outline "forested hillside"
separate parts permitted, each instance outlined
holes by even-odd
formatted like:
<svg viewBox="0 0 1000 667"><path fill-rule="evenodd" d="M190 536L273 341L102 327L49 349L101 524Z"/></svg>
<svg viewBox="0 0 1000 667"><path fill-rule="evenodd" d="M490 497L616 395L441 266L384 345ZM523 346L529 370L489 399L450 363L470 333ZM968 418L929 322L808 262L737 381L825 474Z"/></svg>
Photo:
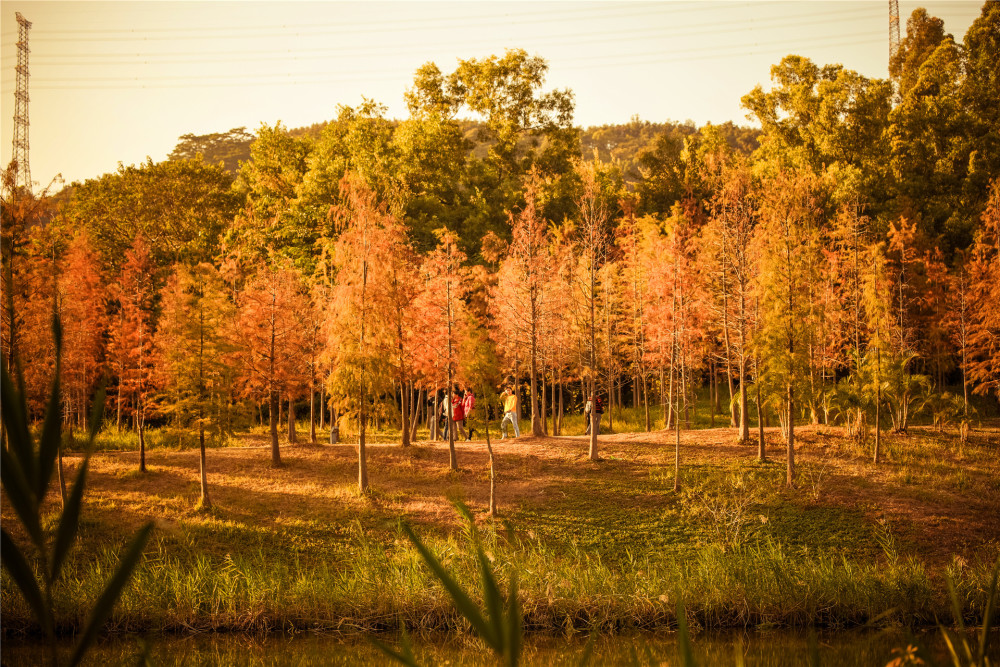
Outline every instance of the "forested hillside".
<svg viewBox="0 0 1000 667"><path fill-rule="evenodd" d="M429 62L418 70L406 95L409 116L391 120L377 101L339 108L331 121L295 131L277 124L181 139L168 161L124 167L50 198L5 190L3 227L4 355L20 359L36 415L53 367L52 312L62 318L65 422L83 427L92 393L107 378L110 397L104 419L142 434L148 423L170 423L220 434L268 420L275 464L280 463L277 416L297 410L360 424L363 471L365 423L396 419L405 445L419 412L443 388L524 385L521 404L536 434L558 426L567 398L598 394L612 408L631 398L677 428L686 421L698 388L708 386L742 442L750 441L753 424L781 423L788 446L788 481L793 479L796 423L840 423L859 438L873 432L875 462L882 430L905 431L915 416L940 423L973 423L972 394L992 410L1000 390L1000 67L1000 3L987 3L963 39L954 40L940 20L916 10L887 80L868 78L841 66L790 55L772 67L770 84L746 92L742 104L761 129L639 121L582 130L574 125L572 92L545 87L546 60L515 49L490 58L462 60L453 72Z"/></svg>

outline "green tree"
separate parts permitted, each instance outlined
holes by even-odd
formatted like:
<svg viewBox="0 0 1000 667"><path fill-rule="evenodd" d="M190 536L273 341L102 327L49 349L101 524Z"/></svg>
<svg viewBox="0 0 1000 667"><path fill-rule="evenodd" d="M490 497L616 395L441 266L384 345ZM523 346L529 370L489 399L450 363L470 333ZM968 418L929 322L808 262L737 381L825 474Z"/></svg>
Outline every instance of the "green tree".
<svg viewBox="0 0 1000 667"><path fill-rule="evenodd" d="M572 209L573 193L559 187L560 177L571 172L571 161L579 155L578 131L572 126L574 105L572 93L567 90L542 91L548 66L545 60L519 49L509 50L501 57L461 60L454 72L446 76L434 63L428 63L417 69L413 87L405 94L412 116L433 115L451 119L464 109L482 119L476 138L486 149L485 157L472 161L468 170L469 185L475 212L465 223L463 234L479 240L488 230L508 238L507 213L520 205L522 179L532 166L537 166L543 177L554 181L549 188L557 196L550 199L544 217L561 220L558 210L568 215Z"/></svg>
<svg viewBox="0 0 1000 667"><path fill-rule="evenodd" d="M250 145L251 159L243 164L233 187L245 197L245 203L223 236L223 251L248 273L273 256L290 260L298 269L312 272L314 257L314 245L320 234L316 221L293 207L303 183L311 150L311 142L307 139L293 138L279 121L273 126L262 125L258 131L256 140Z"/></svg>
<svg viewBox="0 0 1000 667"><path fill-rule="evenodd" d="M72 195L64 210L69 224L87 230L92 244L106 269L117 271L127 250L138 235L144 236L149 244L154 264L159 267L178 261L193 263L213 260L219 251L219 240L239 207L240 197L232 188L232 178L221 166L209 164L199 159L154 163L149 159L140 166L120 166L117 172L74 185Z"/></svg>
<svg viewBox="0 0 1000 667"><path fill-rule="evenodd" d="M234 175L240 170L240 162L248 160L250 156L250 145L254 139L254 135L247 132L245 127L238 127L223 133L213 133L202 135L196 135L192 133L185 134L179 137L177 144L168 156L168 160L192 160L200 158L209 164L221 164L226 171Z"/></svg>

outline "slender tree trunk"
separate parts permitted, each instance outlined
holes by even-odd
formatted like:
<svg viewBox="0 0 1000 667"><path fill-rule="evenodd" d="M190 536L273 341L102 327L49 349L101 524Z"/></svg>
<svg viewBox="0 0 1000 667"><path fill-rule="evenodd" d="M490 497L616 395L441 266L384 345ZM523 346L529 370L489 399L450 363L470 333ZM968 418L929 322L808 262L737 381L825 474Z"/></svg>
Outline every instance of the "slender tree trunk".
<svg viewBox="0 0 1000 667"><path fill-rule="evenodd" d="M288 440L290 444L297 444L296 420L295 415L294 399L290 394L288 401Z"/></svg>
<svg viewBox="0 0 1000 667"><path fill-rule="evenodd" d="M490 486L489 513L491 518L497 518L497 513L495 487L496 487L495 478L494 453L491 444L489 410L487 405L485 411L485 429L486 443L488 450L490 471ZM485 386L481 394L486 397Z"/></svg>
<svg viewBox="0 0 1000 667"><path fill-rule="evenodd" d="M646 374L644 371L641 376L642 382L641 386L642 390L642 400L644 411L644 420L645 432L651 432L651 425L648 396L648 384Z"/></svg>
<svg viewBox="0 0 1000 667"><path fill-rule="evenodd" d="M359 489L362 494L367 494L369 487L367 468L366 445L367 416L365 410L366 402L362 401L359 413L358 459L359 463L358 479L359 483Z"/></svg>
<svg viewBox="0 0 1000 667"><path fill-rule="evenodd" d="M558 424L558 434L561 435L562 426L564 415L565 404L564 395L564 384L561 375L561 368L559 374L559 383L558 387L559 391Z"/></svg>
<svg viewBox="0 0 1000 667"><path fill-rule="evenodd" d="M401 427L401 446L406 447L410 446L410 411L408 389L405 381L400 380L400 405Z"/></svg>
<svg viewBox="0 0 1000 667"><path fill-rule="evenodd" d="M679 475L680 453L680 420L679 416L680 412L680 393L678 393L676 399L675 420L674 418L675 432L675 470L674 491L679 493L680 487ZM672 367L671 376L675 372Z"/></svg>
<svg viewBox="0 0 1000 667"><path fill-rule="evenodd" d="M599 461L597 434L599 426L596 416L596 383L597 379L596 334L596 256L592 248L590 263L590 331L590 391L589 395L592 407L589 416L591 423L589 447L589 460L594 461ZM584 397L585 402L588 397Z"/></svg>
<svg viewBox="0 0 1000 667"><path fill-rule="evenodd" d="M763 411L759 383L756 389L756 401L758 429L758 460L762 462L766 460Z"/></svg>
<svg viewBox="0 0 1000 667"><path fill-rule="evenodd" d="M210 509L212 505L209 495L207 482L206 459L206 451L204 425L200 422L199 427L200 464L201 499L199 504L202 509Z"/></svg>
<svg viewBox="0 0 1000 667"><path fill-rule="evenodd" d="M787 467L786 484L790 489L794 484L795 469L794 452L794 409L792 384L789 381L786 385L787 415Z"/></svg>
<svg viewBox="0 0 1000 667"><path fill-rule="evenodd" d="M440 435L439 428L439 420L438 416L440 412L439 396L440 392L436 389L434 396L434 406L432 415L428 415L428 419L430 426L430 439L433 441L437 441Z"/></svg>
<svg viewBox="0 0 1000 667"><path fill-rule="evenodd" d="M543 435L548 435L547 403L546 396L545 366L543 363L539 384L540 414L541 429Z"/></svg>
<svg viewBox="0 0 1000 667"><path fill-rule="evenodd" d="M710 394L709 398L710 410L710 427L715 428L716 400L716 374L714 357L710 357L710 378L709 386Z"/></svg>
<svg viewBox="0 0 1000 667"><path fill-rule="evenodd" d="M140 472L146 472L145 441L144 437L145 433L144 424L144 406L139 406L137 413L137 424L140 449ZM139 405L139 401L137 399L137 405Z"/></svg>
<svg viewBox="0 0 1000 667"><path fill-rule="evenodd" d="M557 373L555 368L552 369L550 388L551 406L550 406L552 422L552 436L559 436L559 428L557 410L556 377Z"/></svg>
<svg viewBox="0 0 1000 667"><path fill-rule="evenodd" d="M669 410L669 396L666 389L665 370L661 364L659 371L659 392L664 423L664 429L669 429L670 425L668 408Z"/></svg>
<svg viewBox="0 0 1000 667"><path fill-rule="evenodd" d="M310 384L310 390L309 394L310 398L310 443L314 445L317 444L317 439L316 432L317 434L316 411L316 398L314 384L311 377Z"/></svg>
<svg viewBox="0 0 1000 667"><path fill-rule="evenodd" d="M279 443L278 438L278 419L280 411L279 406L279 398L277 390L272 388L269 392L269 423L271 446L272 465L279 468L282 464L280 457Z"/></svg>
<svg viewBox="0 0 1000 667"><path fill-rule="evenodd" d="M66 487L63 460L61 439L57 447L57 468L58 480L60 487L60 493L61 509L65 510L66 496Z"/></svg>
<svg viewBox="0 0 1000 667"><path fill-rule="evenodd" d="M532 435L536 436L540 436L544 435L544 427L542 423L542 417L539 413L538 378L537 357L536 307L533 297L531 307L532 312L531 331L531 354L529 370L530 372L530 393L531 409L530 413L532 429Z"/></svg>
<svg viewBox="0 0 1000 667"><path fill-rule="evenodd" d="M877 392L876 396L875 425L874 464L878 465L880 462L881 436L880 420L881 392L881 386L880 351L880 347L876 346L877 369L876 372L876 386Z"/></svg>
<svg viewBox="0 0 1000 667"><path fill-rule="evenodd" d="M741 326L741 347L738 365L740 388L740 430L739 443L744 444L749 443L750 439L749 432L749 421L747 415L747 408L748 402L746 382L746 363L744 349L744 338Z"/></svg>

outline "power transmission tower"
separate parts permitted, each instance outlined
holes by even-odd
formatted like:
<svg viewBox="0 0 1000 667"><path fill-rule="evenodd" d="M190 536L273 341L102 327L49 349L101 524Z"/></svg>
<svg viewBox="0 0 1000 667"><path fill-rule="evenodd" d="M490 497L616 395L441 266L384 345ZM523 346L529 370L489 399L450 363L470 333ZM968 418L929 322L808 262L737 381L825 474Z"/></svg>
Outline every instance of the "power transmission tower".
<svg viewBox="0 0 1000 667"><path fill-rule="evenodd" d="M14 133L13 137L12 156L16 171L14 182L14 189L23 188L30 192L32 188L29 161L29 94L28 90L29 76L29 59L28 32L32 24L17 11L16 18L19 25L18 44L18 59L16 68L17 78L15 93Z"/></svg>
<svg viewBox="0 0 1000 667"><path fill-rule="evenodd" d="M899 49L900 43L900 24L898 0L889 0L889 55L890 61L895 56Z"/></svg>

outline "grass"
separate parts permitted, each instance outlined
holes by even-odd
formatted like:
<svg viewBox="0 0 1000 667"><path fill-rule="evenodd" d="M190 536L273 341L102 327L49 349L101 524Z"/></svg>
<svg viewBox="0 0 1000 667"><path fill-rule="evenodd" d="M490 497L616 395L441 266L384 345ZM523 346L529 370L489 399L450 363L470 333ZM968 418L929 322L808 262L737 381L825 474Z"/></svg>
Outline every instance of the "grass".
<svg viewBox="0 0 1000 667"><path fill-rule="evenodd" d="M681 597L695 627L853 626L867 623L921 625L951 617L943 580L945 570L955 578L967 621L982 615L990 566L1000 551L999 430L977 430L963 448L955 435L916 427L909 436L887 436L887 461L876 470L867 454L832 427L804 427L798 437L799 485L784 489L783 446L776 428L768 431L770 463L755 463L756 447L735 445L731 428L682 433L681 493L673 492L673 433L623 433L601 437L602 462L588 462L583 437L527 438L497 444L498 493L502 522L479 519L487 551L503 581L517 571L525 627L532 631L623 631L674 627L677 596ZM376 443L368 453L373 493L364 498L356 493L356 452L353 445L281 446L285 468L271 469L266 435L249 434L241 440L253 446L216 448L207 455L212 511L195 510L199 495L197 450L156 447L147 452L148 474L138 474L135 452L105 452L93 456L89 497L82 518L80 542L56 597L62 631L77 629L126 536L149 517L158 521L155 537L108 626L112 631L313 630L334 633L395 629L400 621L417 629L467 629L397 527L402 516L416 524L422 537L468 587L479 575L448 499L459 496L478 512L487 507L489 480L484 442L458 443L459 473L449 473L447 443L420 443L407 449ZM4 574L1 590L4 635L33 632L28 610ZM4 528L14 524L4 506Z"/></svg>

